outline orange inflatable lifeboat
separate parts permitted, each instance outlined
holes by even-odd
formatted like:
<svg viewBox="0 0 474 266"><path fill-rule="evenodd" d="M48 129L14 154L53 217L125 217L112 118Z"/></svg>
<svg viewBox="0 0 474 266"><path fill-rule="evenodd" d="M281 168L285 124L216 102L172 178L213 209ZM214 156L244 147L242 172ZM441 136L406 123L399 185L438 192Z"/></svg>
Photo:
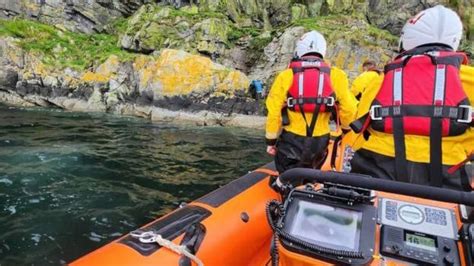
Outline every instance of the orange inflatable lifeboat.
<svg viewBox="0 0 474 266"><path fill-rule="evenodd" d="M74 261L72 266L141 265L295 265L473 265L474 243L474 194L470 193L397 182L341 172L306 169L292 169L278 177L272 164L268 164L243 176L203 197L180 208ZM351 150L344 143L331 145L340 153L329 156L323 168L327 170L342 170ZM274 190L271 184L278 184Z"/></svg>

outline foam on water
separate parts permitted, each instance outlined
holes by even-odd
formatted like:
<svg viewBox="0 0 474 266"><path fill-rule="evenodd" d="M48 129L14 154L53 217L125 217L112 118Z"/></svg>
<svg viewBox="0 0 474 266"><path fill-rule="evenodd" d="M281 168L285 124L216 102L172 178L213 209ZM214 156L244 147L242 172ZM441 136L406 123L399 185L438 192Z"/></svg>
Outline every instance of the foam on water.
<svg viewBox="0 0 474 266"><path fill-rule="evenodd" d="M9 180L11 179L5 178L1 178L0 181L0 183L7 184L5 185L9 185L13 184L13 181Z"/></svg>

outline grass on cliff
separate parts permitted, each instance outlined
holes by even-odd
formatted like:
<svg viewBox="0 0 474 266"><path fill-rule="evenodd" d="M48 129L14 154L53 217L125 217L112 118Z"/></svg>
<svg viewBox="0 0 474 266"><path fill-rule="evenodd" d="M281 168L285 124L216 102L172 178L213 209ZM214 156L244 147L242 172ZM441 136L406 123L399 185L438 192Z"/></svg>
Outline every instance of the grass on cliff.
<svg viewBox="0 0 474 266"><path fill-rule="evenodd" d="M47 65L62 68L70 67L77 70L82 70L94 65L102 63L111 55L115 55L124 60L131 59L134 55L124 51L117 47L118 37L105 34L93 34L89 35L71 32L36 22L20 19L13 20L0 20L0 36L10 36L19 39L18 45L27 51L39 53L43 55L43 62Z"/></svg>
<svg viewBox="0 0 474 266"><path fill-rule="evenodd" d="M386 41L391 45L396 45L398 41L398 37L394 36L390 32L375 27L367 24L358 25L364 19L350 16L332 15L328 15L326 16L322 16L315 18L307 18L298 20L294 22L294 25L303 27L308 30L318 30L330 39L334 40L341 38L355 41L364 45L377 45L377 41Z"/></svg>

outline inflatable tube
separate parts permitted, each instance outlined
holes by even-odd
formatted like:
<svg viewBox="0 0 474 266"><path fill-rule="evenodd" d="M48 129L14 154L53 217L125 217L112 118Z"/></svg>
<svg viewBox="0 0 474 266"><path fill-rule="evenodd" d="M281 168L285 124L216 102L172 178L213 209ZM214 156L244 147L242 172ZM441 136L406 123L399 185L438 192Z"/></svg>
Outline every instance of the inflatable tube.
<svg viewBox="0 0 474 266"><path fill-rule="evenodd" d="M271 199L279 199L279 195L269 187L269 177L276 174L273 164L269 164L264 167L251 172L189 204L174 211L169 214L150 223L140 229L144 231L153 231L176 244L187 244L191 240L191 249L195 249L196 256L208 265L248 265L248 261L253 261L260 265L265 265L269 259L269 248L272 232L266 221L264 209L267 202ZM191 265L189 261L166 248L161 247L155 243L142 243L137 239L128 234L121 238L75 261L70 265L77 266L132 265L136 266L145 265Z"/></svg>
<svg viewBox="0 0 474 266"><path fill-rule="evenodd" d="M326 172L314 169L294 168L296 169L291 169L282 174L279 178L282 183L290 183L294 185L301 185L302 181L314 183L314 182L321 183L328 182L353 186L375 190L400 194L410 196L414 196L427 199L460 204L464 204L470 206L474 206L474 193L453 190L407 183L375 178L365 175L349 173L333 172Z"/></svg>

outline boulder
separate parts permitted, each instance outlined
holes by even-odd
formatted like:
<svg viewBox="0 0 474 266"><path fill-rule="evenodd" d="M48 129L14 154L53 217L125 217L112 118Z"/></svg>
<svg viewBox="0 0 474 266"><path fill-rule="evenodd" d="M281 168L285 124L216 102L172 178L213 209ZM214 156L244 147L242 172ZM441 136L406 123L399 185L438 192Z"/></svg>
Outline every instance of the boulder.
<svg viewBox="0 0 474 266"><path fill-rule="evenodd" d="M236 91L241 91L247 89L249 82L248 78L243 73L225 67L219 64L212 62L209 58L190 54L183 51L168 49L163 50L158 58L152 58L140 57L135 60L134 69L138 76L139 93L153 91L155 99L164 97L197 95L223 95L227 97L232 97Z"/></svg>

